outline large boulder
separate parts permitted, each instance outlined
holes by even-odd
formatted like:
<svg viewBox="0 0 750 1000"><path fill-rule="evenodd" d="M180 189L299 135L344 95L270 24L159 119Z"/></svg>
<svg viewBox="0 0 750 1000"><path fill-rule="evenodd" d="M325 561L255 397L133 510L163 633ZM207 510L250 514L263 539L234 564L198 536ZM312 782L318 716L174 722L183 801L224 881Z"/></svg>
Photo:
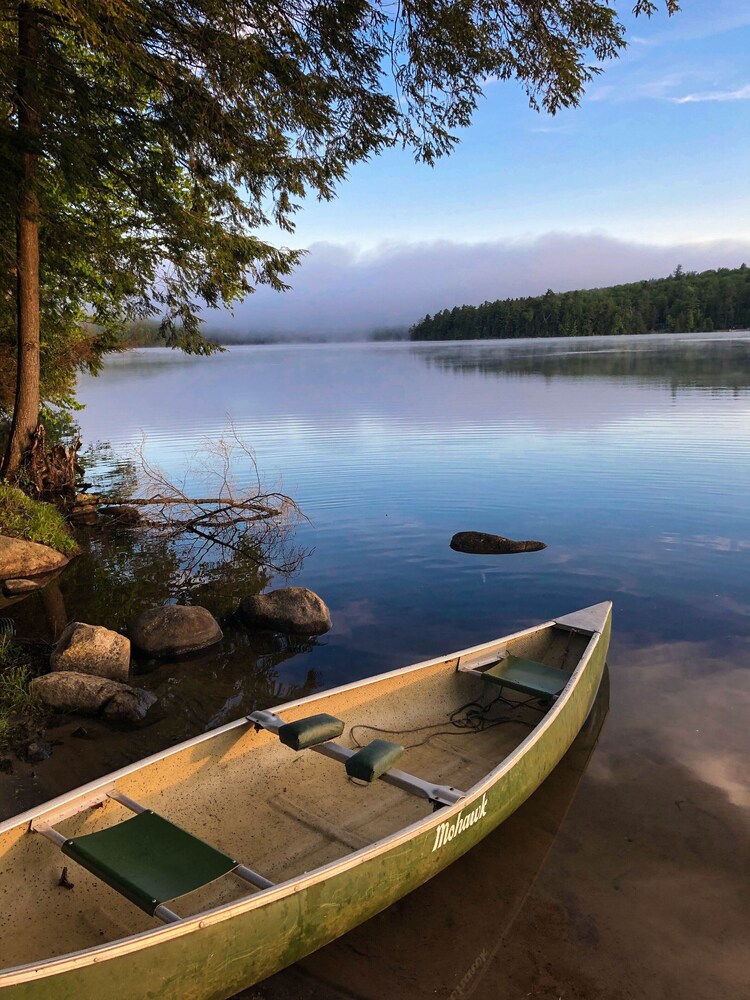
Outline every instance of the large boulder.
<svg viewBox="0 0 750 1000"><path fill-rule="evenodd" d="M538 551L547 547L545 542L533 540L516 541L502 536L476 531L466 531L455 534L451 540L450 547L457 551L473 554L506 554L523 552Z"/></svg>
<svg viewBox="0 0 750 1000"><path fill-rule="evenodd" d="M185 656L213 646L223 638L223 633L218 623L207 609L196 606L167 605L163 607L151 609L139 615L130 625L129 632L133 645L151 657L159 658Z"/></svg>
<svg viewBox="0 0 750 1000"><path fill-rule="evenodd" d="M0 580L28 579L61 570L70 561L63 554L48 546L16 538L0 535Z"/></svg>
<svg viewBox="0 0 750 1000"><path fill-rule="evenodd" d="M154 694L145 690L131 687L109 679L73 671L59 671L33 679L30 686L31 694L48 707L61 712L72 712L88 715L99 715L118 721L137 722L144 718L148 710L157 700Z"/></svg>
<svg viewBox="0 0 750 1000"><path fill-rule="evenodd" d="M308 589L301 587L290 587L244 598L239 605L239 614L246 625L254 628L288 634L309 636L323 634L331 628L331 621L329 609L320 597Z"/></svg>
<svg viewBox="0 0 750 1000"><path fill-rule="evenodd" d="M73 622L63 631L50 658L50 663L53 671L71 671L93 675L123 682L128 679L130 660L130 640L117 632L109 629L80 622Z"/></svg>

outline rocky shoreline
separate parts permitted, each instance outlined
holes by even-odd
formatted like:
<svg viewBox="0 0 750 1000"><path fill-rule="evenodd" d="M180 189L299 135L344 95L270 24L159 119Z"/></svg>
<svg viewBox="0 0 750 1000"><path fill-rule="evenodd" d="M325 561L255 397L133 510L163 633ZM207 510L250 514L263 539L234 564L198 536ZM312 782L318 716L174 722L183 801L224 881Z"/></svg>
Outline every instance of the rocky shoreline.
<svg viewBox="0 0 750 1000"><path fill-rule="evenodd" d="M52 747L44 738L45 719L72 716L95 718L127 726L148 724L149 714L157 703L157 696L141 684L140 677L150 672L159 661L188 660L219 650L225 634L219 622L207 608L188 604L167 604L146 609L135 615L122 632L96 624L79 621L68 622L51 647L35 650L34 658L24 660L28 699L21 708L11 712L17 735L16 740L5 740L6 750L11 748L19 759L30 761L46 759ZM331 615L323 599L304 587L289 587L241 598L231 616L249 633L275 633L281 636L319 636L331 628ZM0 535L0 587L8 605L42 589L64 570L70 560L46 545Z"/></svg>

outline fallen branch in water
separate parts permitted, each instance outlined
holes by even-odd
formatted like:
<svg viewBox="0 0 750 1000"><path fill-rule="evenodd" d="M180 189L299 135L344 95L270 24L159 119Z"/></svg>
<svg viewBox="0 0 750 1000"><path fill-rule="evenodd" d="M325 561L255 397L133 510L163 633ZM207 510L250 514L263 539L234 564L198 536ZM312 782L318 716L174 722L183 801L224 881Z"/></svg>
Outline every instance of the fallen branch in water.
<svg viewBox="0 0 750 1000"><path fill-rule="evenodd" d="M281 515L283 510L279 507L270 507L253 500L227 502L227 497L205 498L196 498L181 496L172 496L154 495L153 497L129 498L124 502L126 506L143 506L188 504L197 506L210 505L222 505L222 509L229 510L247 509L257 511L264 516L272 517ZM122 506L124 501L117 499L104 499L100 498L97 504L101 506ZM283 500L289 503L293 502L287 497L283 496ZM280 494L269 494L269 496L281 496Z"/></svg>
<svg viewBox="0 0 750 1000"><path fill-rule="evenodd" d="M137 523L146 528L155 530L170 540L179 541L181 554L188 572L215 556L210 553L215 546L282 574L289 574L298 568L306 553L290 545L290 537L296 524L306 518L294 500L279 491L265 489L261 483L254 454L232 428L230 440L210 441L193 457L180 482L171 481L162 469L150 463L145 456L145 438L129 466L127 492L116 497L91 497L92 503L103 508L146 508ZM193 488L199 496L190 496Z"/></svg>

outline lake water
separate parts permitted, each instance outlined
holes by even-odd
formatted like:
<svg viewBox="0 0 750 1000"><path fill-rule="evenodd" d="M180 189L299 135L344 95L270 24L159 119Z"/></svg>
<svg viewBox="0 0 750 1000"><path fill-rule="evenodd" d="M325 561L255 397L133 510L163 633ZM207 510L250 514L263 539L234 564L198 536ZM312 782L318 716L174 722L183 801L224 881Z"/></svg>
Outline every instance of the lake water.
<svg viewBox="0 0 750 1000"><path fill-rule="evenodd" d="M247 997L478 998L739 1000L750 996L748 965L750 615L750 334L731 334L547 341L239 347L205 360L158 350L132 352L111 360L100 378L81 381L83 438L109 442L114 458L100 452L98 472L105 483L123 477L121 457L138 447L171 478L198 484L195 466L205 440L236 434L253 448L261 478L295 498L306 515L293 540L309 553L290 579L208 557L190 563L182 550L113 538L91 540L91 551L62 578L54 600L16 605L19 629L47 636L67 617L123 628L138 610L174 598L204 604L224 619L226 640L220 651L191 665L166 665L140 679L160 696L161 714L145 729L121 734L91 723L92 744L73 739L64 725L51 760L15 774L13 810L264 704L467 646L609 598L615 601L608 716L587 769L581 748L566 781L557 772L516 818L429 887L295 968L248 991ZM332 609L333 629L314 644L251 639L227 616L243 593L287 582L316 590ZM455 553L448 547L453 532L473 529L548 543L542 552L490 557ZM237 469L240 482L250 483L255 472L247 461Z"/></svg>

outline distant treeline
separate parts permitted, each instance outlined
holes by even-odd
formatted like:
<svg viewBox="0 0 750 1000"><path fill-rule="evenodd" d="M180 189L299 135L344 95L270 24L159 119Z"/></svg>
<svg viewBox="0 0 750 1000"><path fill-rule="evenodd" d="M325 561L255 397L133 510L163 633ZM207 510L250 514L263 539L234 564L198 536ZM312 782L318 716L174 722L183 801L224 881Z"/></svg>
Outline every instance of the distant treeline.
<svg viewBox="0 0 750 1000"><path fill-rule="evenodd" d="M160 332L160 322L145 320L134 322L128 325L121 338L123 346L127 348L164 346L164 340Z"/></svg>
<svg viewBox="0 0 750 1000"><path fill-rule="evenodd" d="M486 302L479 306L466 305L427 316L410 329L411 340L494 339L639 334L654 332L709 332L715 330L750 328L750 269L744 263L738 268L685 273L680 265L668 278L648 280L605 288L558 293L549 290L542 296Z"/></svg>

